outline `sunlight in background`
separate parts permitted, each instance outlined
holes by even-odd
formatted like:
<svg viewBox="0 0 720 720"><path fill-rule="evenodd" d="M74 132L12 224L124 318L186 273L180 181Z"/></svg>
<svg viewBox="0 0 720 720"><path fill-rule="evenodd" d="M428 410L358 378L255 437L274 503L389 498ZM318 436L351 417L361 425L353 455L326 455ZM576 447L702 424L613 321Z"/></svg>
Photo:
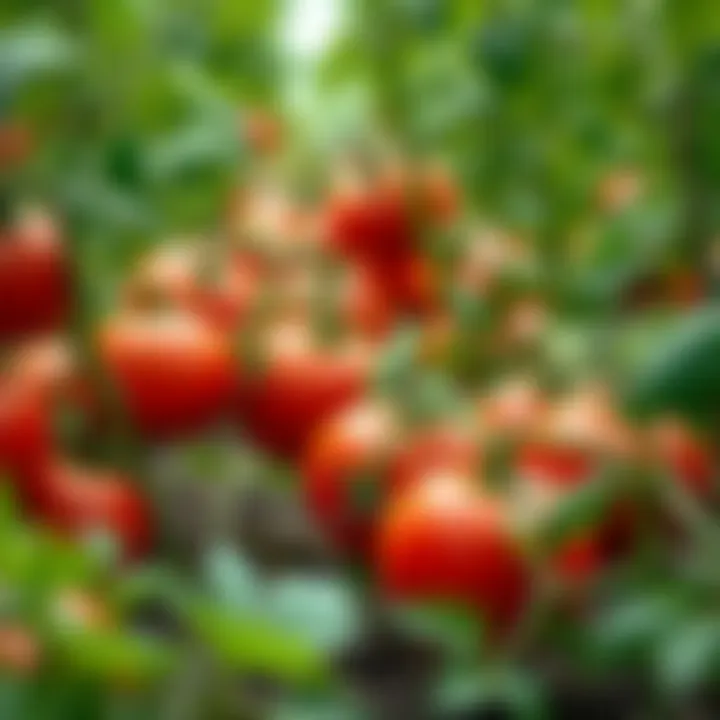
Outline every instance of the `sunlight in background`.
<svg viewBox="0 0 720 720"><path fill-rule="evenodd" d="M318 93L316 74L317 65L336 35L342 22L343 2L336 0L287 0L284 19L280 27L280 43L286 54L287 66L283 93L288 106L302 117L312 112Z"/></svg>

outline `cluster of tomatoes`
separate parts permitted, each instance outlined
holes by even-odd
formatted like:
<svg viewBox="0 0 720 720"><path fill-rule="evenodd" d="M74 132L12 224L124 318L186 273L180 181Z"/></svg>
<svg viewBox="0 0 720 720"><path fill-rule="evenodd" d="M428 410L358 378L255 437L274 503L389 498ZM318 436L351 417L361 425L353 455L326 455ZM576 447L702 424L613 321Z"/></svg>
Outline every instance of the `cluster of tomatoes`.
<svg viewBox="0 0 720 720"><path fill-rule="evenodd" d="M475 231L450 262L441 262L428 250L433 236L458 224L462 199L451 177L440 168L387 160L369 168L354 164L337 175L323 200L311 207L264 183L250 184L234 197L222 235L214 238L173 238L142 259L121 290L117 311L94 329L89 349L74 346L67 331L74 289L60 227L43 215L25 216L3 231L0 247L0 339L7 350L0 386L0 464L32 516L66 534L111 531L128 559L140 558L152 549L154 514L140 482L115 469L91 467L67 458L54 435L53 418L67 405L110 429L117 413L145 443L182 442L222 423L235 426L241 439L297 468L301 498L330 541L351 560L373 566L379 587L390 597L458 602L476 609L498 629L513 625L528 602L539 571L570 587L580 586L632 542L635 524L632 493L609 508L604 518L550 547L540 541L542 522L563 499L610 467L630 477L658 469L667 472L689 492L701 498L710 493L713 457L702 439L675 420L637 428L622 417L609 390L599 383L550 394L528 375L468 391L463 410L421 424L398 403L380 394L374 381L378 360L402 323L413 322L422 335L418 362L441 366L454 342L470 342L499 357L538 339L548 310L537 291L515 293L505 305L501 322L469 332L447 299L457 288L487 300L505 296L504 276L533 263L531 246L503 232ZM103 378L111 392L102 392L97 379ZM89 373L91 359L102 372Z"/></svg>

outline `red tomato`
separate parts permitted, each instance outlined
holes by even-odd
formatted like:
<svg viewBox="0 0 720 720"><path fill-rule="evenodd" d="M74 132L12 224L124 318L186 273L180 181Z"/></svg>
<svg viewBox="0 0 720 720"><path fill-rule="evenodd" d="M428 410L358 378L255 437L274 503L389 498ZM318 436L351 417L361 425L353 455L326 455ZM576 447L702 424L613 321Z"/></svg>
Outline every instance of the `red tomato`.
<svg viewBox="0 0 720 720"><path fill-rule="evenodd" d="M45 216L33 215L23 219L15 226L0 233L0 340L6 340L53 330L62 324L67 314L70 300L69 277L62 245L55 227Z"/></svg>
<svg viewBox="0 0 720 720"><path fill-rule="evenodd" d="M51 419L42 396L30 383L16 381L12 376L6 376L0 383L0 473L16 485L26 500L33 494L39 470L43 467L52 447Z"/></svg>
<svg viewBox="0 0 720 720"><path fill-rule="evenodd" d="M606 458L629 460L634 457L636 450L634 432L617 413L606 390L600 387L589 387L580 389L551 409L540 425L536 437L525 444L519 453L518 470L521 475L533 476L558 486L573 486L591 477L601 459Z"/></svg>
<svg viewBox="0 0 720 720"><path fill-rule="evenodd" d="M133 424L147 436L167 438L199 430L217 420L226 406L233 384L233 368L232 355L227 338L192 315L171 312L155 314L132 314L113 318L102 328L99 339L101 356L111 380L115 383L124 406Z"/></svg>
<svg viewBox="0 0 720 720"><path fill-rule="evenodd" d="M169 245L153 253L141 266L128 289L128 299L131 307L150 309L164 304L174 306L194 314L221 330L230 331L237 329L251 312L259 294L260 280L259 273L249 261L239 256L231 257L231 262L224 264L213 277L203 278L202 246Z"/></svg>
<svg viewBox="0 0 720 720"><path fill-rule="evenodd" d="M712 492L714 484L715 459L708 445L686 425L676 419L664 419L655 424L650 433L650 450L655 458L666 465L687 490L698 496L707 496Z"/></svg>
<svg viewBox="0 0 720 720"><path fill-rule="evenodd" d="M36 510L41 520L58 531L79 537L98 530L110 532L117 538L125 558L136 559L146 554L150 549L152 533L150 510L147 501L130 479L112 470L95 470L76 466L63 460L48 464L43 477L43 488L37 504Z"/></svg>
<svg viewBox="0 0 720 720"><path fill-rule="evenodd" d="M350 407L336 415L318 428L311 438L302 461L303 489L309 509L336 546L347 552L365 554L369 548L378 508L388 493L390 465L402 432L398 417L387 404L365 401Z"/></svg>
<svg viewBox="0 0 720 720"><path fill-rule="evenodd" d="M236 404L238 418L245 428L254 438L271 451L287 457L296 457L302 450L311 434L320 423L359 397L365 388L370 367L367 347L351 342L337 343L325 346L318 343L305 324L283 322L266 328L259 335L252 350L258 354L258 367L254 370L242 367Z"/></svg>
<svg viewBox="0 0 720 720"><path fill-rule="evenodd" d="M382 286L395 305L401 312L417 315L427 315L438 309L440 297L440 290L439 279L432 263L424 257L416 254L406 254L379 264L365 266L375 276L376 282Z"/></svg>
<svg viewBox="0 0 720 720"><path fill-rule="evenodd" d="M446 423L420 430L413 436L408 439L395 455L392 465L391 485L394 492L400 492L441 471L451 471L471 475L476 471L481 460L480 446L469 429L456 424Z"/></svg>
<svg viewBox="0 0 720 720"><path fill-rule="evenodd" d="M527 436L544 420L548 409L547 401L537 383L530 378L519 377L506 380L492 389L488 395L482 398L479 404L479 423L484 433L496 436Z"/></svg>
<svg viewBox="0 0 720 720"><path fill-rule="evenodd" d="M390 184L384 187L359 181L355 178L344 178L342 184L337 186L330 200L327 221L331 245L341 253L351 258L383 262L403 256L414 247L412 221L407 204L401 189Z"/></svg>
<svg viewBox="0 0 720 720"><path fill-rule="evenodd" d="M347 330L369 338L382 338L390 328L395 315L388 297L372 274L357 266L343 266L332 269L336 274L335 278L322 279L307 264L290 268L276 279L275 301L279 308L279 315L289 321L307 322L311 325L319 319L316 312L329 310L334 313L343 330Z"/></svg>
<svg viewBox="0 0 720 720"><path fill-rule="evenodd" d="M516 621L528 598L529 572L521 548L508 523L505 507L498 501L481 493L462 474L438 474L410 489L388 507L380 526L377 547L377 560L380 585L392 598L462 603L478 609L488 621L491 630L500 631Z"/></svg>
<svg viewBox="0 0 720 720"><path fill-rule="evenodd" d="M26 385L37 391L43 400L49 414L59 402L89 406L87 389L79 376L77 362L72 346L64 338L51 336L30 341L17 347L8 362L7 373L13 382Z"/></svg>

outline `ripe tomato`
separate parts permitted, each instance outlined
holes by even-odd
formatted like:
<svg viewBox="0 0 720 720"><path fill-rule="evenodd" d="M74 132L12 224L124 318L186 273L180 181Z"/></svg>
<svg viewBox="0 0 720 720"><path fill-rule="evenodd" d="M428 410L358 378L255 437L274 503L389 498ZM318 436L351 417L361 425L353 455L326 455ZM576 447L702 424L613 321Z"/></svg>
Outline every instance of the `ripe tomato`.
<svg viewBox="0 0 720 720"><path fill-rule="evenodd" d="M29 383L16 381L13 377L8 375L0 381L0 475L14 483L25 500L33 494L39 470L44 464L50 453L52 445L51 420L41 393Z"/></svg>
<svg viewBox="0 0 720 720"><path fill-rule="evenodd" d="M401 188L391 185L372 184L354 177L344 177L334 190L329 202L327 224L331 245L342 254L350 258L383 262L403 256L413 249L413 235L412 219Z"/></svg>
<svg viewBox="0 0 720 720"><path fill-rule="evenodd" d="M35 509L40 519L60 532L79 537L94 531L107 531L115 535L125 558L138 559L148 552L151 544L152 528L149 506L145 498L130 479L112 470L97 470L81 467L62 460L48 463L44 472L42 490Z"/></svg>
<svg viewBox="0 0 720 720"><path fill-rule="evenodd" d="M604 457L629 461L636 453L636 435L616 411L606 389L598 386L593 386L581 389L559 402L548 412L534 438L525 443L520 451L517 467L519 474L540 478L551 484L570 487L589 479Z"/></svg>
<svg viewBox="0 0 720 720"><path fill-rule="evenodd" d="M458 203L458 193L446 171L436 167L421 171L394 163L386 163L369 177L363 177L353 168L345 168L333 187L328 204L326 222L331 246L342 254L358 260L383 263L405 257L418 249L419 227L426 223L433 225L444 223L456 214Z"/></svg>
<svg viewBox="0 0 720 720"><path fill-rule="evenodd" d="M62 324L67 314L70 298L69 275L63 249L57 230L50 219L34 213L22 219L14 226L0 232L0 340L7 340L53 330Z"/></svg>
<svg viewBox="0 0 720 720"><path fill-rule="evenodd" d="M143 434L153 437L173 437L204 428L217 419L225 408L233 385L233 366L231 349L227 338L192 315L173 312L152 314L130 314L113 318L101 329L99 338L100 354L110 379L114 383L130 419Z"/></svg>
<svg viewBox="0 0 720 720"><path fill-rule="evenodd" d="M306 322L312 325L320 321L319 313L332 312L341 328L365 337L378 339L384 336L390 328L394 317L394 310L387 295L375 276L358 266L349 265L335 267L331 271L336 276L323 278L309 265L300 265L289 268L281 276L274 278L276 284L275 299L281 317L291 321Z"/></svg>
<svg viewBox="0 0 720 720"><path fill-rule="evenodd" d="M713 454L707 444L686 425L678 420L669 418L658 421L650 430L650 451L655 459L666 466L686 489L697 496L706 497L712 492L714 486L715 460Z"/></svg>
<svg viewBox="0 0 720 720"><path fill-rule="evenodd" d="M222 265L214 276L204 277L202 246L168 245L151 254L142 264L127 289L128 306L138 309L151 309L164 305L174 306L196 315L221 330L230 331L238 329L251 311L259 293L260 273L247 258L237 255L232 257L230 262Z"/></svg>
<svg viewBox="0 0 720 720"><path fill-rule="evenodd" d="M479 425L486 435L502 437L522 437L528 435L544 421L549 406L538 385L532 378L514 377L501 382L480 400L478 410Z"/></svg>
<svg viewBox="0 0 720 720"><path fill-rule="evenodd" d="M376 278L376 282L383 288L397 309L401 312L414 315L426 316L439 308L440 294L439 278L435 269L428 259L418 254L410 253L379 263L366 265L367 269Z"/></svg>
<svg viewBox="0 0 720 720"><path fill-rule="evenodd" d="M521 548L508 523L506 509L500 502L483 494L473 486L463 474L441 473L411 488L388 506L380 525L377 546L377 566L381 587L392 598L462 603L478 609L488 621L491 630L500 631L516 621L528 598L529 573Z"/></svg>
<svg viewBox="0 0 720 720"><path fill-rule="evenodd" d="M352 341L325 345L320 344L304 323L281 322L261 330L251 349L257 356L257 367L253 369L248 363L241 368L235 405L238 419L254 439L271 451L286 457L297 457L315 428L324 420L358 398L365 388L370 368L368 348Z"/></svg>
<svg viewBox="0 0 720 720"><path fill-rule="evenodd" d="M16 382L26 384L36 389L45 398L52 400L63 393L68 387L75 373L75 361L70 345L59 337L45 337L32 340L19 346L8 360L7 373Z"/></svg>
<svg viewBox="0 0 720 720"><path fill-rule="evenodd" d="M471 475L477 470L482 459L480 446L470 429L457 423L442 422L435 425L418 430L406 440L396 453L391 467L391 485L394 493L401 492L430 476L443 471L451 471Z"/></svg>
<svg viewBox="0 0 720 720"><path fill-rule="evenodd" d="M302 461L303 491L309 508L320 525L338 548L356 554L364 554L368 551L379 506L389 492L390 466L402 433L399 418L389 405L375 401L363 401L342 411L320 426L310 439Z"/></svg>

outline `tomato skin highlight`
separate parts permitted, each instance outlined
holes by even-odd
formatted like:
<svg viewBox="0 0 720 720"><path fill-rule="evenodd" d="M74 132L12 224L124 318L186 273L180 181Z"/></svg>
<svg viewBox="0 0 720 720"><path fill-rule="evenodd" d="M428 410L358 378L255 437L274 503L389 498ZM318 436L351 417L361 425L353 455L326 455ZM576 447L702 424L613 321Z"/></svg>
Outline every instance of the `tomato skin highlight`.
<svg viewBox="0 0 720 720"><path fill-rule="evenodd" d="M349 407L320 426L309 442L302 461L303 493L309 509L316 520L337 547L346 553L365 556L370 548L377 513L389 492L391 460L401 433L399 420L391 408L383 403L365 401Z"/></svg>
<svg viewBox="0 0 720 720"><path fill-rule="evenodd" d="M362 344L319 345L305 324L283 322L271 326L262 331L256 340L260 357L258 369L241 368L234 404L236 417L245 431L264 448L284 458L297 458L302 452L314 430L325 420L360 397L366 387L370 368L368 348Z"/></svg>
<svg viewBox="0 0 720 720"><path fill-rule="evenodd" d="M164 439L180 436L206 428L221 416L229 400L233 384L233 368L232 355L227 338L197 318L184 313L170 313L126 315L111 319L101 330L99 338L100 355L111 381L115 383L122 404L134 426L145 436Z"/></svg>
<svg viewBox="0 0 720 720"><path fill-rule="evenodd" d="M48 464L43 475L42 493L35 509L36 515L45 523L59 532L75 537L97 530L107 530L117 538L125 559L136 560L147 554L152 543L152 524L149 504L130 479L113 470L98 470L81 467L59 459Z"/></svg>
<svg viewBox="0 0 720 720"><path fill-rule="evenodd" d="M68 313L70 302L70 278L63 247L57 230L50 220L42 216L30 216L0 234L0 340L16 340L36 334L53 331L63 325Z"/></svg>
<svg viewBox="0 0 720 720"><path fill-rule="evenodd" d="M501 632L517 620L528 598L529 571L519 545L508 524L505 509L500 503L478 491L462 476L440 474L414 487L389 506L382 520L377 541L377 568L381 587L391 598L407 600L425 600L460 603L478 609L487 620L491 631Z"/></svg>

